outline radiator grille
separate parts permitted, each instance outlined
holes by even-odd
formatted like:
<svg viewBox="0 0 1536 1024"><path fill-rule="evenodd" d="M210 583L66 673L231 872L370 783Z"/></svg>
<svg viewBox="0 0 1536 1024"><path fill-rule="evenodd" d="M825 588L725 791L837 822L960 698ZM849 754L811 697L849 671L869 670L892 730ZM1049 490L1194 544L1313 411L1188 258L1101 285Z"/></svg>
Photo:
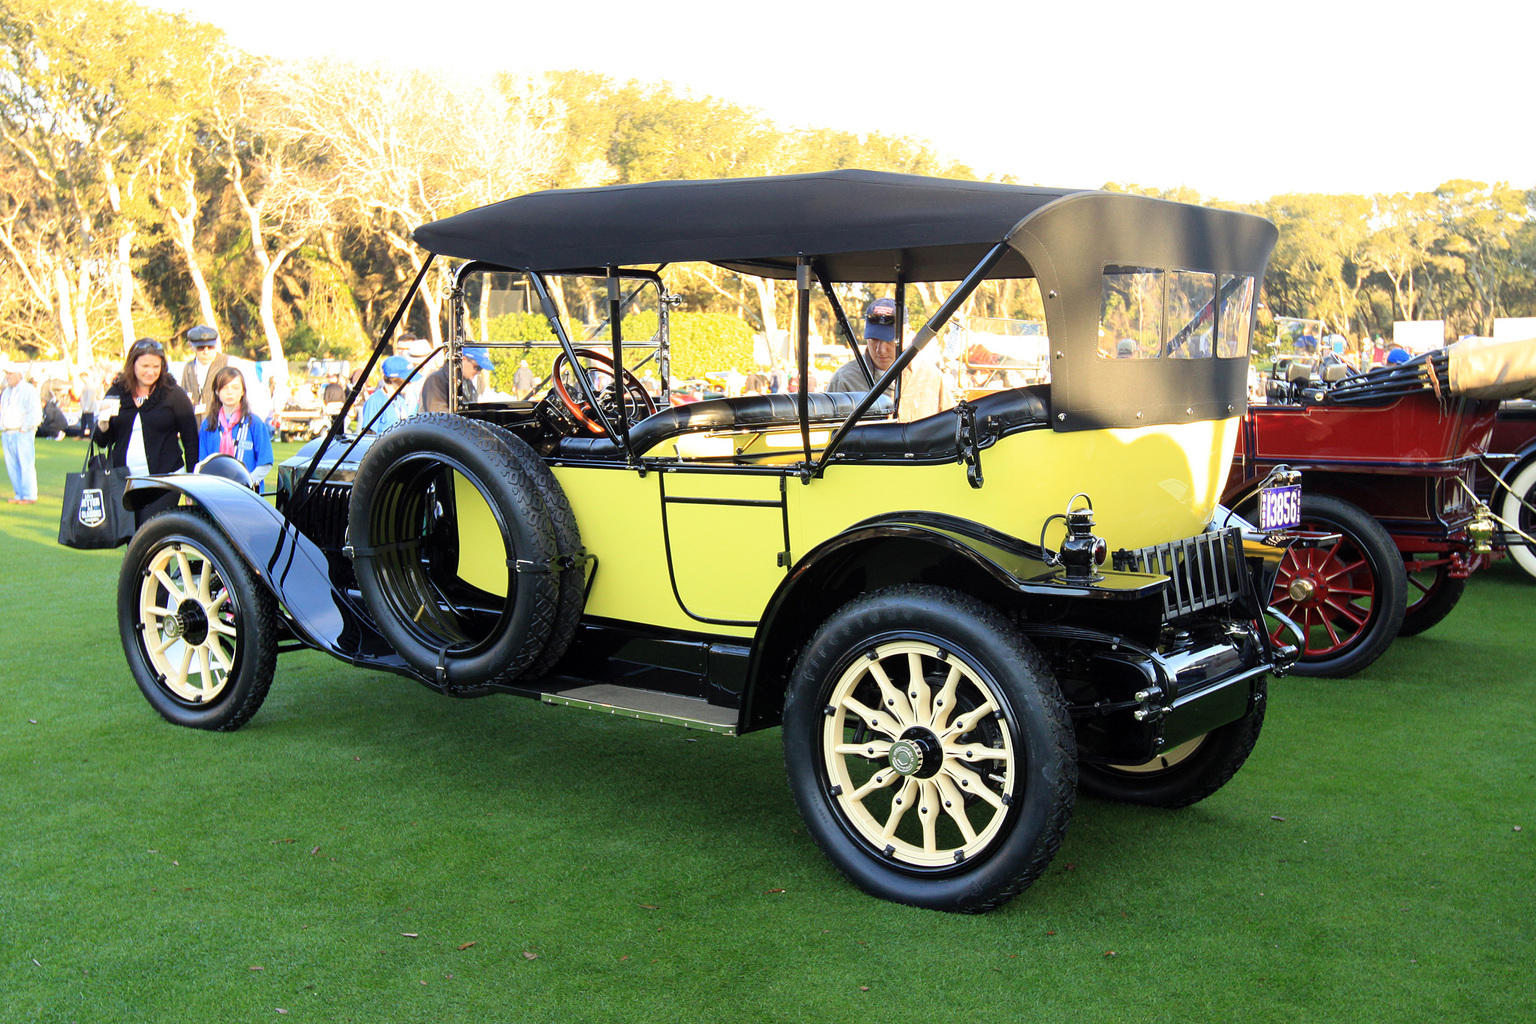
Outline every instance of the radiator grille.
<svg viewBox="0 0 1536 1024"><path fill-rule="evenodd" d="M1233 528L1130 551L1122 550L1115 553L1115 569L1161 574L1170 578L1163 592L1165 617L1171 620L1215 606L1232 603L1243 593L1245 567L1240 529Z"/></svg>
<svg viewBox="0 0 1536 1024"><path fill-rule="evenodd" d="M295 508L291 520L295 527L323 550L339 551L345 543L352 484L331 482L315 488L307 500L294 502Z"/></svg>

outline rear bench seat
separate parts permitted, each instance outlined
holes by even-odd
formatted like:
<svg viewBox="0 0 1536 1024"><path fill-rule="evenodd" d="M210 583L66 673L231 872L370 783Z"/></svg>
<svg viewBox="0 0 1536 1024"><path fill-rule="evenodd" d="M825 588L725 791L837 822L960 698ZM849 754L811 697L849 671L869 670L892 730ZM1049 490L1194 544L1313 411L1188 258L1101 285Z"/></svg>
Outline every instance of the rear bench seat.
<svg viewBox="0 0 1536 1024"><path fill-rule="evenodd" d="M796 394L769 394L705 401L664 409L632 425L629 433L633 451L644 453L670 438L686 434L796 428L799 424ZM888 421L865 422L849 430L838 452L876 457L906 458L908 453L917 458L957 457L958 413L948 410L907 424ZM973 401L979 437L994 437L1026 426L1048 424L1048 385L1000 392ZM808 395L809 423L822 425L842 423L855 409L864 393L815 392ZM558 441L553 457L587 460L610 460L622 457L619 447L611 438L566 437ZM885 418L893 412L890 398L882 395L865 415Z"/></svg>

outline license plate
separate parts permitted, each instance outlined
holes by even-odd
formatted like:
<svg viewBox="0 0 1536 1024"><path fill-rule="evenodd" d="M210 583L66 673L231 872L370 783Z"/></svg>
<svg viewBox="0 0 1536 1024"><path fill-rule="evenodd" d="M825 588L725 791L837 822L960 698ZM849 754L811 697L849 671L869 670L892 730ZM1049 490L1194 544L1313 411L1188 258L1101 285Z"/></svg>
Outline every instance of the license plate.
<svg viewBox="0 0 1536 1024"><path fill-rule="evenodd" d="M1301 521L1301 485L1291 485L1268 488L1262 488L1259 493L1259 526L1261 530L1270 531L1296 527Z"/></svg>

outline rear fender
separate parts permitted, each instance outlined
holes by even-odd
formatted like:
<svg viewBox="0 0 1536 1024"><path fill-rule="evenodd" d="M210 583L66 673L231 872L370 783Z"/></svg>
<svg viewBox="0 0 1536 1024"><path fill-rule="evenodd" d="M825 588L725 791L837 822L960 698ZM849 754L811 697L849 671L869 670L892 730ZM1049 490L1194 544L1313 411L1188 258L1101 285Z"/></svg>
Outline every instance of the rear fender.
<svg viewBox="0 0 1536 1024"><path fill-rule="evenodd" d="M328 558L315 544L301 534L268 502L248 488L219 477L196 474L173 474L161 476L131 478L125 490L124 503L133 510L169 491L178 493L204 510L234 546L258 580L274 595L284 610L287 624L304 644L353 663L417 677L377 631L365 609L332 581Z"/></svg>
<svg viewBox="0 0 1536 1024"><path fill-rule="evenodd" d="M905 583L932 583L961 590L1003 609L1026 609L1033 604L1079 602L1161 610L1160 596L1167 577L1147 573L1103 571L1101 579L1089 584L1065 583L1062 569L1046 562L1044 553L1034 546L965 519L933 514L901 513L864 521L815 547L795 564L770 601L759 626L743 692L742 730L746 731L778 724L785 689L802 646L836 609L862 592Z"/></svg>

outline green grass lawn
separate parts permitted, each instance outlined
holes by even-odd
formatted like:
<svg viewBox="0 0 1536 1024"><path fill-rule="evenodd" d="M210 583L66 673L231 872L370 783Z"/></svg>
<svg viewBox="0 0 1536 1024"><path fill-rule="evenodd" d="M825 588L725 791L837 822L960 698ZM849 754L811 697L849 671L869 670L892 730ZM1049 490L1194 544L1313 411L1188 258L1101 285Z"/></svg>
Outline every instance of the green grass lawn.
<svg viewBox="0 0 1536 1024"><path fill-rule="evenodd" d="M1451 618L1423 636L1402 640L1354 680L1278 680L1258 749L1230 785L1204 803L1173 813L1081 800L1060 854L1043 880L999 912L972 918L921 911L867 898L842 879L804 834L785 785L777 730L733 740L500 697L456 702L401 678L359 670L311 652L284 655L266 705L240 733L213 734L169 726L143 702L122 660L113 607L120 552L78 553L54 545L63 475L81 461L79 442L39 443L40 504L0 507L0 809L0 1021L332 1021L1215 1021L1526 1022L1536 1018L1536 856L1533 633L1536 587L1505 564L1477 576Z"/></svg>

